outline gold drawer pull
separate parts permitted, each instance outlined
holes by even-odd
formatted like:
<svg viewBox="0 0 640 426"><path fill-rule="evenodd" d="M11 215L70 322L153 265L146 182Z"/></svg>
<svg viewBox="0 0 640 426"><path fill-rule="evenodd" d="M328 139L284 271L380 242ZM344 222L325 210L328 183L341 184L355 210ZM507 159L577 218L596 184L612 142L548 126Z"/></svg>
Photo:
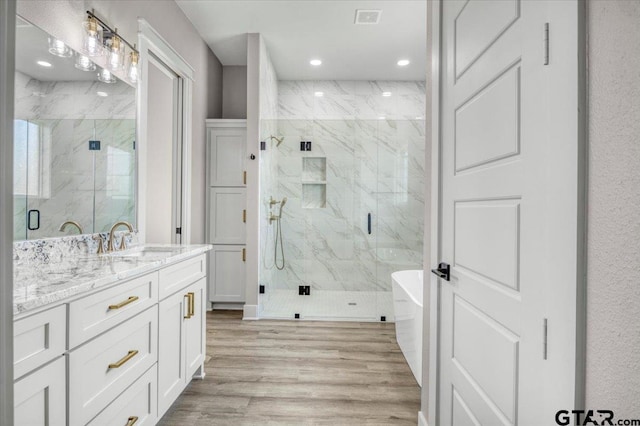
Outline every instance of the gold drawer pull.
<svg viewBox="0 0 640 426"><path fill-rule="evenodd" d="M243 217L242 215L243 221L243 223L246 223L246 209L244 209L243 212Z"/></svg>
<svg viewBox="0 0 640 426"><path fill-rule="evenodd" d="M125 306L138 300L140 298L137 296L131 296L126 300L114 305L109 305L108 309L110 310L114 310L119 309Z"/></svg>
<svg viewBox="0 0 640 426"><path fill-rule="evenodd" d="M136 416L132 416L128 418L128 421L125 426L132 426L138 421L138 417Z"/></svg>
<svg viewBox="0 0 640 426"><path fill-rule="evenodd" d="M111 369L119 368L138 354L138 350L130 350L127 355L117 362L115 363L109 364L108 368Z"/></svg>
<svg viewBox="0 0 640 426"><path fill-rule="evenodd" d="M243 184L246 185L247 183L247 173L245 170L243 173Z"/></svg>
<svg viewBox="0 0 640 426"><path fill-rule="evenodd" d="M194 292L190 292L188 293L189 297L189 305L190 315L192 318L195 314L195 294Z"/></svg>
<svg viewBox="0 0 640 426"><path fill-rule="evenodd" d="M187 313L184 317L184 319L189 319L194 316L194 294L193 292L189 292L183 297L187 297L188 301L187 306Z"/></svg>
<svg viewBox="0 0 640 426"><path fill-rule="evenodd" d="M246 262L246 250L244 247L242 250L242 261L245 262Z"/></svg>

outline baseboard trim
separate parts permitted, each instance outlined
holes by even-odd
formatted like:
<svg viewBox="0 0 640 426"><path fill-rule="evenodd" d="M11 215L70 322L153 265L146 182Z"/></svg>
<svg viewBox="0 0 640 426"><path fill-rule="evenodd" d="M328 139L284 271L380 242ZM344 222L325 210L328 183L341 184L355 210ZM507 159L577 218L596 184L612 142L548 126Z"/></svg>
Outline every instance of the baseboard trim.
<svg viewBox="0 0 640 426"><path fill-rule="evenodd" d="M418 416L418 426L428 426L428 424L423 412L421 411L419 411Z"/></svg>
<svg viewBox="0 0 640 426"><path fill-rule="evenodd" d="M258 320L258 305L249 305L245 304L243 310L243 320Z"/></svg>
<svg viewBox="0 0 640 426"><path fill-rule="evenodd" d="M243 310L244 308L244 303L220 302L212 302L211 305L211 310Z"/></svg>

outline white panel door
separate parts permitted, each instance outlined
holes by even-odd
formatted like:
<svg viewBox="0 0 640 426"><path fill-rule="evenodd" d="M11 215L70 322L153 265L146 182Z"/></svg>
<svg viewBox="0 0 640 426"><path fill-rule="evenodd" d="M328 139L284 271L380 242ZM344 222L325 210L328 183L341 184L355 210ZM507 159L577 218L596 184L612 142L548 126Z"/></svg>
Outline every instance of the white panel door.
<svg viewBox="0 0 640 426"><path fill-rule="evenodd" d="M210 174L210 186L227 186L236 187L247 185L244 178L245 164L246 140L246 128L233 128L231 129L209 129Z"/></svg>
<svg viewBox="0 0 640 426"><path fill-rule="evenodd" d="M158 368L158 418L162 417L175 400L182 392L186 386L184 363L184 351L185 337L183 324L188 312L188 296L186 290L177 293L163 300L159 304Z"/></svg>
<svg viewBox="0 0 640 426"><path fill-rule="evenodd" d="M536 426L553 424L556 410L573 408L575 395L577 254L578 240L578 86L577 1L451 0L442 1L441 172L441 258L451 264L451 281L441 281L439 415L440 425L527 425ZM544 32L546 22L551 22L551 62L545 65ZM543 335L547 321L550 333L548 351Z"/></svg>
<svg viewBox="0 0 640 426"><path fill-rule="evenodd" d="M246 272L245 251L245 246L241 245L214 245L209 256L210 261L209 270L209 300L213 302L245 302L245 276Z"/></svg>
<svg viewBox="0 0 640 426"><path fill-rule="evenodd" d="M189 381L199 368L203 367L206 350L206 281L204 278L185 289L191 297L189 311L189 318L184 321L185 347L185 356L186 380ZM205 375L203 370L202 375Z"/></svg>
<svg viewBox="0 0 640 426"><path fill-rule="evenodd" d="M246 188L223 188L215 187L210 189L209 230L209 243L214 244L244 244L246 240Z"/></svg>
<svg viewBox="0 0 640 426"><path fill-rule="evenodd" d="M14 425L45 426L66 426L66 362L64 357L61 357L42 368L24 377L14 384Z"/></svg>

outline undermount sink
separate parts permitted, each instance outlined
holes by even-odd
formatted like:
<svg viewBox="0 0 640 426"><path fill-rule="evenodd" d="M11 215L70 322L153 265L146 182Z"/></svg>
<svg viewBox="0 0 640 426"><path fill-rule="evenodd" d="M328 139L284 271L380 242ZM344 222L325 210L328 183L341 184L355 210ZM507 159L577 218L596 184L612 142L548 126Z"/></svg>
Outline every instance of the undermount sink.
<svg viewBox="0 0 640 426"><path fill-rule="evenodd" d="M174 250L170 248L164 247L143 246L141 247L137 247L118 252L118 251L113 252L109 254L109 256L116 257L135 258L144 259L155 258L153 259L167 257L174 254Z"/></svg>

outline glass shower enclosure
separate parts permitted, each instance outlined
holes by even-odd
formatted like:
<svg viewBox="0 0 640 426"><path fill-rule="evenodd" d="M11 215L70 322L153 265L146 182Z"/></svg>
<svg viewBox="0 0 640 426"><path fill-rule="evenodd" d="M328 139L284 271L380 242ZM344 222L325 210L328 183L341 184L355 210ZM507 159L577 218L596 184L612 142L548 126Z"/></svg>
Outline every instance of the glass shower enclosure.
<svg viewBox="0 0 640 426"><path fill-rule="evenodd" d="M391 290L391 273L398 270L422 269L425 170L424 163L424 119L383 119L376 120L344 119L279 119L266 123L266 127L283 142L269 139L261 156L261 259L260 284L264 286L264 293L260 294L260 314L261 318L354 320L365 321L394 320Z"/></svg>

